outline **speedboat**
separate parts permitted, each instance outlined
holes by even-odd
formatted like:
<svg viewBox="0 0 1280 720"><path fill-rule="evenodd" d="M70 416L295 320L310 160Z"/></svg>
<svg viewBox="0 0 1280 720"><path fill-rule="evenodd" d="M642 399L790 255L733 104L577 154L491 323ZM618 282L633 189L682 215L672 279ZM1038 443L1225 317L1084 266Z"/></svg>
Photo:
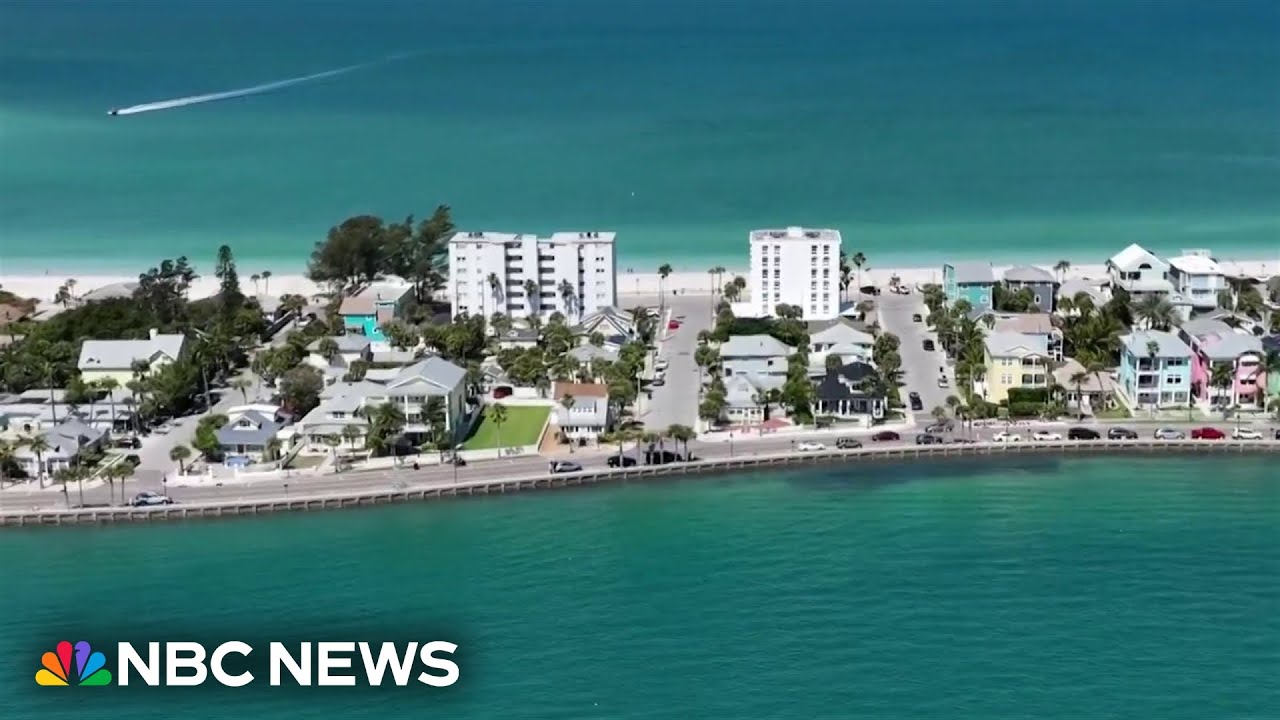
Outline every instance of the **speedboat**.
<svg viewBox="0 0 1280 720"><path fill-rule="evenodd" d="M119 109L112 109L107 111L107 115L112 116L118 116L119 112Z"/></svg>

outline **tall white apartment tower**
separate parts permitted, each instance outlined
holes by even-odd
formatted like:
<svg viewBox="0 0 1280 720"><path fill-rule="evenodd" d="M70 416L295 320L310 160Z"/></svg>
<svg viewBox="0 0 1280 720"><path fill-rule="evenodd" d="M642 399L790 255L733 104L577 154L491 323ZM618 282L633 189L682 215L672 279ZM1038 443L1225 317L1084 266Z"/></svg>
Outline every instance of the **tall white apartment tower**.
<svg viewBox="0 0 1280 720"><path fill-rule="evenodd" d="M804 320L818 320L835 318L840 314L839 297L841 235L838 230L789 227L785 229L753 230L749 236L751 267L749 280L750 303L761 317L773 316L779 304L799 306Z"/></svg>
<svg viewBox="0 0 1280 720"><path fill-rule="evenodd" d="M604 306L616 306L615 232L558 232L545 239L534 235L484 232L458 232L449 241L449 290L453 316L483 314L486 318L498 311L513 318L525 318L537 313L544 319L554 312L562 312L570 324Z"/></svg>

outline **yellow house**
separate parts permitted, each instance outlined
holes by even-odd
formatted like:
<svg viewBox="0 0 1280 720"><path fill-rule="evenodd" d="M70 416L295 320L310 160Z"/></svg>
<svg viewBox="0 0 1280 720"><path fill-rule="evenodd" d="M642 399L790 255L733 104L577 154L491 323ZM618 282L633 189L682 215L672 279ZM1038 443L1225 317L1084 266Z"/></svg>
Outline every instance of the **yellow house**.
<svg viewBox="0 0 1280 720"><path fill-rule="evenodd" d="M989 402L996 403L1007 400L1009 388L1043 388L1048 386L1049 378L1047 338L1043 335L1029 335L1013 332L994 332L985 337L985 376L975 389Z"/></svg>
<svg viewBox="0 0 1280 720"><path fill-rule="evenodd" d="M87 383L113 377L121 387L135 378L134 362L145 362L151 371L181 358L186 346L184 334L161 334L155 329L151 329L148 339L134 340L85 340L82 345L78 366L83 380Z"/></svg>

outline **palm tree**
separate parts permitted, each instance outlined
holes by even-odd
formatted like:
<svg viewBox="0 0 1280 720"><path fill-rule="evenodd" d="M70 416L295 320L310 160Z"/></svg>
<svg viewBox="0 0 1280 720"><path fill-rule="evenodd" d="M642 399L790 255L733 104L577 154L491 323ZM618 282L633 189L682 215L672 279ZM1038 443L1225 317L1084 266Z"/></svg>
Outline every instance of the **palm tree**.
<svg viewBox="0 0 1280 720"><path fill-rule="evenodd" d="M490 409L488 414L490 421L494 423L499 451L500 454L502 447L501 436L501 431L502 425L508 420L508 412L506 407L501 403L495 403Z"/></svg>
<svg viewBox="0 0 1280 720"><path fill-rule="evenodd" d="M1231 363L1219 363L1213 365L1210 374L1210 386L1220 391L1214 395L1219 399L1226 393L1230 399L1229 392L1233 385L1235 372ZM1223 404L1225 405L1234 404L1234 403Z"/></svg>
<svg viewBox="0 0 1280 720"><path fill-rule="evenodd" d="M856 279L859 290L861 286L861 271L866 262L867 258L863 253L859 251L852 256L852 261L857 271Z"/></svg>
<svg viewBox="0 0 1280 720"><path fill-rule="evenodd" d="M15 458L15 451L13 445L0 438L0 490L3 490L5 482L8 480L8 468Z"/></svg>
<svg viewBox="0 0 1280 720"><path fill-rule="evenodd" d="M74 479L74 472L70 467L60 469L53 474L53 480L57 483L61 485L61 489L64 496L64 500L68 509L70 508L70 502L67 488L67 484Z"/></svg>
<svg viewBox="0 0 1280 720"><path fill-rule="evenodd" d="M44 435L39 434L21 439L21 443L32 453L35 454L37 460L36 469L36 476L41 490L44 486L43 479L45 472L43 458L43 454L52 448Z"/></svg>
<svg viewBox="0 0 1280 720"><path fill-rule="evenodd" d="M255 294L259 293L258 285L261 275L257 273L253 273L250 278L253 283L255 287Z"/></svg>
<svg viewBox="0 0 1280 720"><path fill-rule="evenodd" d="M339 436L333 435L327 435L323 437L323 443L331 449L331 456L334 462L335 471L339 473L341 472L341 465L337 458L337 449L340 445L342 440Z"/></svg>
<svg viewBox="0 0 1280 720"><path fill-rule="evenodd" d="M179 468L179 475L185 474L185 461L191 457L192 453L191 449L184 445L176 445L170 450L169 455L170 459L178 464Z"/></svg>
<svg viewBox="0 0 1280 720"><path fill-rule="evenodd" d="M569 414L574 406L576 401L573 395L569 393L565 393L558 402L564 408L566 415L566 421L568 420ZM569 444L571 453L572 452L573 444L570 440Z"/></svg>
<svg viewBox="0 0 1280 720"><path fill-rule="evenodd" d="M658 269L659 278L660 314L665 311L665 287L667 278L672 274L673 270L670 264L664 263Z"/></svg>
<svg viewBox="0 0 1280 720"><path fill-rule="evenodd" d="M501 282L496 273L491 272L486 279L490 289L490 295L492 296L494 304L493 309L494 313L500 312L497 308L498 301L500 302L502 293Z"/></svg>
<svg viewBox="0 0 1280 720"><path fill-rule="evenodd" d="M1148 294L1143 296L1137 302L1132 304L1132 312L1135 318L1144 321L1148 328L1156 330L1168 331L1176 322L1176 311L1172 304L1166 299L1157 295Z"/></svg>
<svg viewBox="0 0 1280 720"><path fill-rule="evenodd" d="M942 406L935 406L931 412L931 416L941 423L948 418L948 412L946 408Z"/></svg>
<svg viewBox="0 0 1280 720"><path fill-rule="evenodd" d="M558 286L558 291L566 314L570 315L577 314L580 318L580 307L575 307L576 294L573 286L566 280L562 280Z"/></svg>
<svg viewBox="0 0 1280 720"><path fill-rule="evenodd" d="M114 433L115 430L116 414L116 402L114 392L119 386L119 382L113 377L108 376L98 380L93 383L93 387L99 392L110 397L111 424L111 428Z"/></svg>
<svg viewBox="0 0 1280 720"><path fill-rule="evenodd" d="M1083 405L1082 385L1087 381L1089 374L1086 370L1082 370L1075 372L1070 376L1069 380L1075 388L1076 392L1076 406L1078 411L1082 411Z"/></svg>
<svg viewBox="0 0 1280 720"><path fill-rule="evenodd" d="M673 424L668 427L665 434L673 440L682 444L684 451L684 456L687 461L689 458L688 442L697 436L693 429L687 426L679 424Z"/></svg>
<svg viewBox="0 0 1280 720"><path fill-rule="evenodd" d="M541 304L538 285L534 280L530 279L524 282L523 287L529 312L532 318L539 313Z"/></svg>
<svg viewBox="0 0 1280 720"><path fill-rule="evenodd" d="M365 434L361 426L352 423L344 426L341 433L341 437L347 441L353 451L355 450L357 441Z"/></svg>
<svg viewBox="0 0 1280 720"><path fill-rule="evenodd" d="M264 270L261 274L261 278L263 282L263 294L269 296L269 280L272 276L272 272L269 270Z"/></svg>
<svg viewBox="0 0 1280 720"><path fill-rule="evenodd" d="M245 403L248 404L247 394L247 390L251 387L251 383L246 379L241 377L237 377L230 384L233 389L241 392Z"/></svg>
<svg viewBox="0 0 1280 720"><path fill-rule="evenodd" d="M1066 273L1072 265L1068 260L1062 259L1055 264L1053 268L1055 272L1058 276L1058 280L1060 284L1064 281Z"/></svg>
<svg viewBox="0 0 1280 720"><path fill-rule="evenodd" d="M386 402L376 407L371 414L369 431L366 437L366 445L378 452L388 448L395 449L394 441L402 433L406 420L405 414L399 406L391 402Z"/></svg>
<svg viewBox="0 0 1280 720"><path fill-rule="evenodd" d="M126 496L126 489L127 479L134 474L135 468L131 462L124 461L117 464L108 469L109 474L120 481L121 487L121 502L124 503Z"/></svg>
<svg viewBox="0 0 1280 720"><path fill-rule="evenodd" d="M317 347L317 351L328 363L332 363L335 358L340 355L340 349L335 339L331 337L325 337L320 340Z"/></svg>
<svg viewBox="0 0 1280 720"><path fill-rule="evenodd" d="M280 300L279 309L283 312L293 314L293 325L296 327L300 319L302 312L306 307L308 301L303 296L295 294L285 294Z"/></svg>

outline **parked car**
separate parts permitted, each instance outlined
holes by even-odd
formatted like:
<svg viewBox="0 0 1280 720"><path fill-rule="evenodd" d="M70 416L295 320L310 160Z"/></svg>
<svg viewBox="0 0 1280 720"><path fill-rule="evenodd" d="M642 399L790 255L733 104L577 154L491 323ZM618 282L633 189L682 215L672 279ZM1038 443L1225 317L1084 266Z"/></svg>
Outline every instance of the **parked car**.
<svg viewBox="0 0 1280 720"><path fill-rule="evenodd" d="M139 449L141 446L141 442L137 437L131 436L124 436L113 439L112 444L116 448Z"/></svg>
<svg viewBox="0 0 1280 720"><path fill-rule="evenodd" d="M125 455L124 462L129 463L133 466L138 467L141 463L141 459L139 455L133 454Z"/></svg>
<svg viewBox="0 0 1280 720"><path fill-rule="evenodd" d="M145 491L137 494L130 502L130 505L137 507L161 505L170 505L174 502L169 496L149 491Z"/></svg>
<svg viewBox="0 0 1280 720"><path fill-rule="evenodd" d="M937 383L938 387L943 388L949 388L949 381L946 375L940 374L938 378Z"/></svg>
<svg viewBox="0 0 1280 720"><path fill-rule="evenodd" d="M1032 439L1035 441L1062 441L1063 437L1060 433L1043 430L1032 432Z"/></svg>
<svg viewBox="0 0 1280 720"><path fill-rule="evenodd" d="M655 368L659 371L665 371L669 365L669 361L664 358L658 360L655 364Z"/></svg>
<svg viewBox="0 0 1280 720"><path fill-rule="evenodd" d="M1139 438L1138 433L1134 431L1124 428L1113 427L1107 430L1107 438L1111 440L1135 440Z"/></svg>
<svg viewBox="0 0 1280 720"><path fill-rule="evenodd" d="M826 449L823 443L811 441L805 441L797 444L796 449L802 452L807 452L822 451Z"/></svg>
<svg viewBox="0 0 1280 720"><path fill-rule="evenodd" d="M668 464L673 462L684 461L684 457L678 453L668 450L661 450L654 449L645 451L644 464L649 465L655 465Z"/></svg>
<svg viewBox="0 0 1280 720"><path fill-rule="evenodd" d="M1022 438L1019 434L1006 432L1001 431L993 435L992 440L995 442L1010 443L1017 442L1021 442Z"/></svg>
<svg viewBox="0 0 1280 720"><path fill-rule="evenodd" d="M915 440L917 445L922 445L943 444L945 440L940 436L927 433L918 435Z"/></svg>
<svg viewBox="0 0 1280 720"><path fill-rule="evenodd" d="M922 345L924 350L930 352L935 351L936 347L934 341L927 338L923 340Z"/></svg>
<svg viewBox="0 0 1280 720"><path fill-rule="evenodd" d="M606 462L607 466L612 468L625 467L632 467L637 465L637 461L634 457L622 455L615 455L609 457Z"/></svg>
<svg viewBox="0 0 1280 720"><path fill-rule="evenodd" d="M670 330L677 330L680 326L680 321L673 319L668 322L667 328Z"/></svg>
<svg viewBox="0 0 1280 720"><path fill-rule="evenodd" d="M583 469L581 465L575 462L567 461L552 461L550 464L550 469L552 473L564 473L579 472Z"/></svg>
<svg viewBox="0 0 1280 720"><path fill-rule="evenodd" d="M1191 435L1192 439L1219 440L1226 438L1226 433L1213 427L1203 427L1192 430Z"/></svg>
<svg viewBox="0 0 1280 720"><path fill-rule="evenodd" d="M1276 429L1274 433L1274 439L1279 440L1280 440L1280 429Z"/></svg>
<svg viewBox="0 0 1280 720"><path fill-rule="evenodd" d="M1073 427L1068 430L1067 437L1070 440L1096 440L1100 439L1100 434L1092 429L1080 427Z"/></svg>
<svg viewBox="0 0 1280 720"><path fill-rule="evenodd" d="M974 444L975 440L968 438L958 438L952 438L952 444Z"/></svg>
<svg viewBox="0 0 1280 720"><path fill-rule="evenodd" d="M1159 440L1181 440L1186 438L1185 433L1179 430L1170 428L1159 428L1154 432L1153 437Z"/></svg>
<svg viewBox="0 0 1280 720"><path fill-rule="evenodd" d="M861 448L863 445L859 440L848 437L842 437L837 439L835 444L838 449L854 449Z"/></svg>
<svg viewBox="0 0 1280 720"><path fill-rule="evenodd" d="M941 421L928 425L925 429L925 433L934 434L951 431L953 427L952 423L948 421Z"/></svg>
<svg viewBox="0 0 1280 720"><path fill-rule="evenodd" d="M650 383L651 386L656 387L661 387L665 385L665 377L659 376L653 379Z"/></svg>
<svg viewBox="0 0 1280 720"><path fill-rule="evenodd" d="M1231 434L1232 439L1241 440L1262 440L1263 438L1262 434L1257 430L1249 428L1235 428Z"/></svg>
<svg viewBox="0 0 1280 720"><path fill-rule="evenodd" d="M466 465L466 460L455 453L449 453L444 456L444 464L462 467Z"/></svg>
<svg viewBox="0 0 1280 720"><path fill-rule="evenodd" d="M923 408L923 404L918 392L913 391L908 394L910 406L913 411L921 411Z"/></svg>
<svg viewBox="0 0 1280 720"><path fill-rule="evenodd" d="M871 438L873 442L881 442L896 441L900 440L900 435L893 431L886 431L888 430L875 433Z"/></svg>
<svg viewBox="0 0 1280 720"><path fill-rule="evenodd" d="M913 322L919 323L923 321L922 315L918 313L914 313L912 317Z"/></svg>

